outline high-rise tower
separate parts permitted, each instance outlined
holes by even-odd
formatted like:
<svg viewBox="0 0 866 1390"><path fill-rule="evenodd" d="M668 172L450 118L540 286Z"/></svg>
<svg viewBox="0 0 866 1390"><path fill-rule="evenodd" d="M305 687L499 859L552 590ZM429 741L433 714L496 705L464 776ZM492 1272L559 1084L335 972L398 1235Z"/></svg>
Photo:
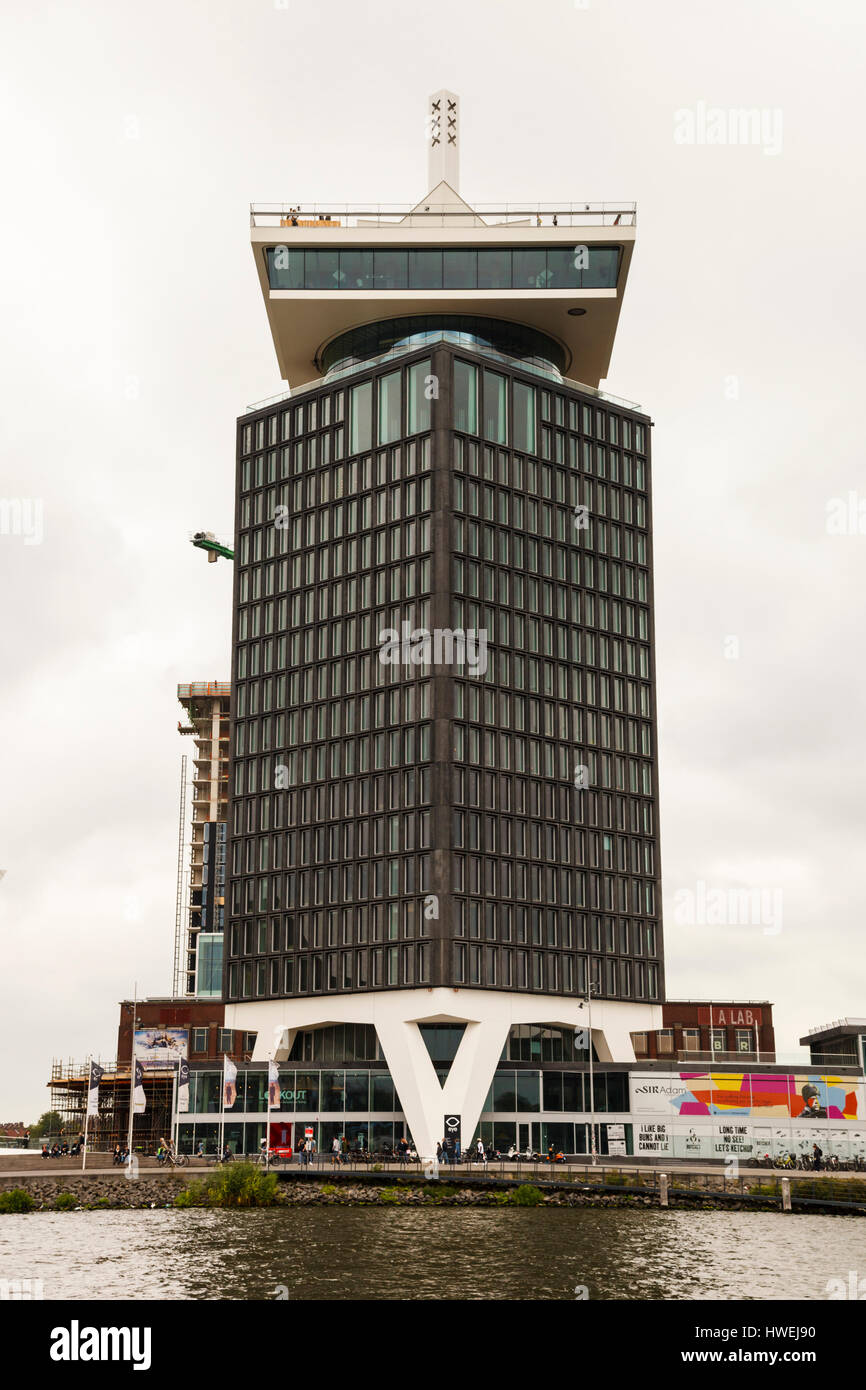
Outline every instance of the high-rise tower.
<svg viewBox="0 0 866 1390"><path fill-rule="evenodd" d="M259 1033L254 1059L316 1057L315 1034L338 1031L344 1064L370 1059L372 1029L420 1153L431 1154L448 1113L472 1136L500 1060L550 1057L582 1069L591 994L593 1052L598 1061L633 1061L631 1034L660 1028L663 985L653 640L649 424L643 411L598 389L607 371L635 237L634 205L469 206L457 190L458 99L445 91L430 99L430 194L407 209L253 207L252 246L280 369L292 389L238 420L229 893L225 986L228 1027Z"/></svg>

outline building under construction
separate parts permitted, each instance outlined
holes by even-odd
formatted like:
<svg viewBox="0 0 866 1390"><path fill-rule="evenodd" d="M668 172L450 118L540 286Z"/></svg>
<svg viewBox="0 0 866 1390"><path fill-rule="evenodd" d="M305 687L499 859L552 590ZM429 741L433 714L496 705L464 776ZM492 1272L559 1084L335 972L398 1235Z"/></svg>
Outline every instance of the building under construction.
<svg viewBox="0 0 866 1390"><path fill-rule="evenodd" d="M107 1150L128 1137L130 1090L130 1061L135 1043L135 1056L142 1062L146 1109L134 1117L134 1148L145 1153L154 1152L160 1137L169 1135L176 1067L169 1062L162 1066L152 1043L168 1033L193 1068L220 1065L226 1053L240 1063L249 1060L255 1039L224 1027L224 1004L219 1000L168 997L121 1001L118 1025L116 1060L93 1059L106 1069L99 1086L99 1115L91 1119L87 1135L92 1149ZM84 1128L90 1062L53 1059L49 1083L51 1108L61 1115L61 1132L66 1137L79 1135Z"/></svg>
<svg viewBox="0 0 866 1390"><path fill-rule="evenodd" d="M128 1138L130 1094L130 1062L121 1063L99 1063L106 1068L99 1087L99 1115L91 1118L88 1128L88 1147L109 1152L117 1142L124 1143ZM50 1108L61 1115L60 1134L67 1138L84 1133L90 1063L53 1059L49 1084L51 1099ZM155 1152L159 1139L170 1133L175 1067L162 1069L147 1069L143 1078L146 1102L145 1112L135 1116L133 1147L135 1151L147 1154Z"/></svg>
<svg viewBox="0 0 866 1390"><path fill-rule="evenodd" d="M224 918L224 898L228 785L230 683L217 681L180 684L177 689L178 699L186 712L187 723L178 722L179 733L193 738L196 752L192 760L192 807L188 902L183 892L183 848L185 840L186 778L182 777L179 846L178 892L173 984L174 994L210 998L221 998Z"/></svg>

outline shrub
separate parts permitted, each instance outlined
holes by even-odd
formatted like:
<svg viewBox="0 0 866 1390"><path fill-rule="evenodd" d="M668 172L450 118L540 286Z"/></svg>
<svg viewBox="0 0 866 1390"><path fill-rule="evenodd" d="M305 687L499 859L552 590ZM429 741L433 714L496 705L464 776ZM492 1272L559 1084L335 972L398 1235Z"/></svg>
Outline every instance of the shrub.
<svg viewBox="0 0 866 1390"><path fill-rule="evenodd" d="M8 1191L0 1193L0 1213L24 1213L32 1211L36 1205L32 1196L25 1190L21 1188L14 1188Z"/></svg>
<svg viewBox="0 0 866 1390"><path fill-rule="evenodd" d="M320 1190L323 1196L328 1196L334 1195L337 1191L335 1184L323 1184Z"/></svg>
<svg viewBox="0 0 866 1390"><path fill-rule="evenodd" d="M258 1165L251 1163L234 1163L215 1170L202 1180L191 1182L175 1197L174 1206L184 1208L201 1205L215 1207L263 1207L272 1205L277 1201L276 1194L279 1180L277 1174L264 1172Z"/></svg>
<svg viewBox="0 0 866 1390"><path fill-rule="evenodd" d="M400 1194L396 1188L389 1188L381 1191L379 1195L380 1201L386 1204L395 1204L399 1202Z"/></svg>
<svg viewBox="0 0 866 1390"><path fill-rule="evenodd" d="M204 1199L202 1189L202 1183L198 1181L193 1181L176 1194L173 1204L176 1208L182 1209L204 1205Z"/></svg>
<svg viewBox="0 0 866 1390"><path fill-rule="evenodd" d="M521 1184L518 1188L510 1193L510 1204L519 1206L534 1207L545 1201L543 1195L538 1188L530 1184Z"/></svg>
<svg viewBox="0 0 866 1390"><path fill-rule="evenodd" d="M63 1192L58 1194L55 1200L54 1209L60 1211L66 1211L75 1209L79 1204L75 1195L69 1192Z"/></svg>

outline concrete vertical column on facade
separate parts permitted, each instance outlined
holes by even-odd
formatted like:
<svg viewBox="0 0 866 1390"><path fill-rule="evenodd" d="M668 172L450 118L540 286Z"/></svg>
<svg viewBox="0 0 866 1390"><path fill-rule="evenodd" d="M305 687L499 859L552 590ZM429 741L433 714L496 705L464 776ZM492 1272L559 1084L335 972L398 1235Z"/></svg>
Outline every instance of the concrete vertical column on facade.
<svg viewBox="0 0 866 1390"><path fill-rule="evenodd" d="M658 964L659 999L664 1001L666 994L664 947L664 931L662 907L661 840L658 820L660 796L658 757L656 659L653 534L652 519L652 421L647 417L644 422L646 438L646 540L647 574L648 644L652 707L650 713L650 725L654 740L650 762L654 822L653 827L656 855L654 866L654 879L656 934L656 954L654 958Z"/></svg>
<svg viewBox="0 0 866 1390"><path fill-rule="evenodd" d="M438 898L438 918L425 923L431 938L431 986L449 985L452 979L451 944L454 934L451 892L452 751L451 720L453 709L453 671L434 667L432 679L432 753L431 860L430 892ZM452 408L451 355L440 346L433 351L431 370L438 394L431 402L432 434L431 461L431 530L432 560L431 629L449 629L452 625L451 599L452 585Z"/></svg>
<svg viewBox="0 0 866 1390"><path fill-rule="evenodd" d="M220 697L214 697L211 702L210 762L209 775L210 780L209 793L209 820L216 823L219 819L219 755L220 745L219 741L220 725Z"/></svg>

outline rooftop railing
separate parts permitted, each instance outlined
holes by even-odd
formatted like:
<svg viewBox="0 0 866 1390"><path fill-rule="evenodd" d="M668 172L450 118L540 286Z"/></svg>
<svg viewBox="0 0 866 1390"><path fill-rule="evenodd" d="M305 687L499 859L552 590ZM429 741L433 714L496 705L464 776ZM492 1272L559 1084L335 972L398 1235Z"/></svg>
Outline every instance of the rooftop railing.
<svg viewBox="0 0 866 1390"><path fill-rule="evenodd" d="M678 1067L706 1067L736 1070L740 1064L763 1064L779 1068L783 1067L795 1072L834 1071L838 1069L859 1070L859 1060L850 1054L823 1054L816 1056L814 1060L795 1054L752 1048L746 1051L690 1051L682 1048L660 1053L655 1058L643 1053L637 1056L640 1063L646 1062L674 1064Z"/></svg>
<svg viewBox="0 0 866 1390"><path fill-rule="evenodd" d="M252 228L298 228L307 231L334 227L359 228L370 225L398 225L407 217L422 218L432 226L454 226L456 217L472 225L479 218L489 227L511 224L518 226L634 226L636 222L636 202L615 201L584 203L497 203L468 206L426 203L416 204L254 203L250 204L250 223Z"/></svg>
<svg viewBox="0 0 866 1390"><path fill-rule="evenodd" d="M177 688L178 699L200 696L228 696L231 692L231 682L198 682L179 684Z"/></svg>

